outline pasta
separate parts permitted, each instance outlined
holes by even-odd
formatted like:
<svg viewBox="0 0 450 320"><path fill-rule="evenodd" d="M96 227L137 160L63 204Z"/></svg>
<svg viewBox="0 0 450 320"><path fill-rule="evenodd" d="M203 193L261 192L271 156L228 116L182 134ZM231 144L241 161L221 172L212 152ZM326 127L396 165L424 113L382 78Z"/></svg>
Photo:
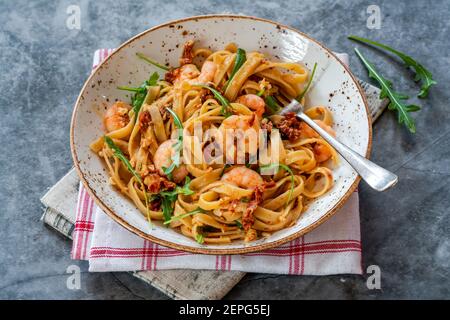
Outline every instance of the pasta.
<svg viewBox="0 0 450 320"><path fill-rule="evenodd" d="M299 95L305 104L304 91L312 77L304 66L296 63L271 61L260 52L247 52L231 43L222 50L214 52L205 48L194 49L194 40L185 43L178 68L168 68L163 80L155 73L138 88L118 87L133 93L131 104L118 100L107 109L104 117L105 135L92 142L90 146L105 162L112 185L132 200L145 217L151 222L157 220L200 243L223 244L239 240L252 241L293 225L305 210L309 200L322 196L333 186L333 175L330 167L337 162L337 154L318 134L293 114L282 116L276 113ZM332 114L325 106L307 108L306 113L328 132L334 135ZM146 58L147 62L163 67Z"/></svg>

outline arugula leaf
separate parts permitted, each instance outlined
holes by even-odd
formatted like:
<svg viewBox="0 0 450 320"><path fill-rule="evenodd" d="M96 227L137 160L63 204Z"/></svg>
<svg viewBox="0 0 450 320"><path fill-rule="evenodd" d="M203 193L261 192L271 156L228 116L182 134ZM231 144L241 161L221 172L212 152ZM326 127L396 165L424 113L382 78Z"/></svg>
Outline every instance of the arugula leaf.
<svg viewBox="0 0 450 320"><path fill-rule="evenodd" d="M183 126L181 121L176 113L171 109L166 107L166 110L172 115L174 119L174 123L177 128L179 129L183 129Z"/></svg>
<svg viewBox="0 0 450 320"><path fill-rule="evenodd" d="M302 91L296 99L297 100L300 102L305 95L309 89L313 79L317 67L317 63L315 63L313 67L313 68L312 72L310 76L307 84L303 91Z"/></svg>
<svg viewBox="0 0 450 320"><path fill-rule="evenodd" d="M374 79L378 82L381 87L380 98L383 99L387 97L390 101L388 107L389 110L396 110L398 115L398 121L400 125L404 123L411 133L416 133L415 120L410 116L409 112L414 112L420 110L420 106L414 105L406 105L402 100L409 98L405 95L394 91L392 87L392 82L388 80L383 77L375 70L374 65L369 62L359 51L359 50L355 48L356 53L363 63L368 71L370 77Z"/></svg>
<svg viewBox="0 0 450 320"><path fill-rule="evenodd" d="M132 87L122 86L116 87L120 90L130 91L136 93L131 97L131 101L134 113L137 116L143 103L145 100L148 91L148 87L150 86L154 86L156 85L158 80L159 80L159 74L155 71L141 86L136 88Z"/></svg>
<svg viewBox="0 0 450 320"><path fill-rule="evenodd" d="M160 64L151 59L145 55L141 53L137 52L136 55L141 59L157 67L166 71L168 71L170 68L166 66Z"/></svg>
<svg viewBox="0 0 450 320"><path fill-rule="evenodd" d="M295 185L294 176L294 175L290 167L284 164L274 163L275 164L271 164L260 166L260 170L263 169L274 169L280 167L282 168L290 174L291 186L289 195L288 200L286 204L287 205L291 200Z"/></svg>
<svg viewBox="0 0 450 320"><path fill-rule="evenodd" d="M242 221L236 220L234 221L236 225L237 225L239 229L243 229L243 226L241 222Z"/></svg>
<svg viewBox="0 0 450 320"><path fill-rule="evenodd" d="M222 177L225 172L226 169L232 166L230 165L232 164L225 164L220 174L220 177Z"/></svg>
<svg viewBox="0 0 450 320"><path fill-rule="evenodd" d="M140 184L142 184L142 180L140 176L133 168L131 164L127 158L125 156L122 151L113 141L110 137L106 136L104 136L104 140L110 149L113 150L114 156L121 160L122 162L131 174L136 177L136 178Z"/></svg>
<svg viewBox="0 0 450 320"><path fill-rule="evenodd" d="M115 144L111 138L107 136L104 136L104 140L110 149L114 151L114 156L121 160L124 165L125 165L127 169L137 180L140 184L144 192L145 203L147 212L147 218L150 225L151 227L151 216L150 218L148 203L154 200L155 199L149 200L149 199L144 186L141 176L134 170L129 161L125 156L120 148L115 145Z"/></svg>
<svg viewBox="0 0 450 320"><path fill-rule="evenodd" d="M176 186L178 187L175 189L178 194L189 195L195 194L194 193L194 191L190 189L191 180L188 175L185 180L185 183L183 187Z"/></svg>
<svg viewBox="0 0 450 320"><path fill-rule="evenodd" d="M203 213L207 212L203 209L199 207L194 210L191 211L184 214L183 214L176 216L172 216L170 220L165 221L164 224L168 224L174 221L176 221L185 218L185 217L199 213Z"/></svg>
<svg viewBox="0 0 450 320"><path fill-rule="evenodd" d="M190 185L191 181L188 175L185 180L185 183L183 187L181 187L177 186L173 191L163 191L158 194L165 197L166 197L174 201L176 200L178 194L189 195L195 194L194 193L194 191L190 189Z"/></svg>
<svg viewBox="0 0 450 320"><path fill-rule="evenodd" d="M177 142L173 144L173 147L175 152L171 159L172 159L172 161L171 165L167 168L163 168L163 172L170 178L172 173L175 168L180 166L181 162L181 154L183 143L183 137L181 132L179 133ZM173 116L175 126L180 130L184 129L183 128L183 125L181 121L177 115L174 111L168 108L165 109Z"/></svg>
<svg viewBox="0 0 450 320"><path fill-rule="evenodd" d="M141 88L137 87L139 88L124 86L118 86L117 89L126 91L137 92L141 90Z"/></svg>
<svg viewBox="0 0 450 320"><path fill-rule="evenodd" d="M196 236L196 240L199 244L203 244L204 242L204 236L201 234L197 234Z"/></svg>
<svg viewBox="0 0 450 320"><path fill-rule="evenodd" d="M159 74L156 72L155 72L150 76L149 80L146 81L147 86L154 86L156 85L158 80L159 80Z"/></svg>
<svg viewBox="0 0 450 320"><path fill-rule="evenodd" d="M265 102L266 104L269 108L271 112L275 114L276 113L282 108L277 101L273 96L268 96L265 98Z"/></svg>
<svg viewBox="0 0 450 320"><path fill-rule="evenodd" d="M147 194L148 201L151 202L155 201L156 200L160 199L160 198L159 194L151 194L149 195Z"/></svg>
<svg viewBox="0 0 450 320"><path fill-rule="evenodd" d="M131 102L133 109L134 114L137 116L144 101L147 93L147 88L143 85L141 86L136 88L124 86L122 86L116 87L120 90L131 91L136 93L131 97Z"/></svg>
<svg viewBox="0 0 450 320"><path fill-rule="evenodd" d="M228 117L232 115L230 103L228 101L225 97L221 95L221 93L217 90L211 87L204 85L195 85L195 86L204 88L210 90L213 94L216 99L220 102L222 106L221 113L223 115L226 117Z"/></svg>
<svg viewBox="0 0 450 320"><path fill-rule="evenodd" d="M136 94L132 99L132 103L134 114L137 116L138 115L143 103L145 99L146 93L147 95L147 90L143 91L141 91L137 93Z"/></svg>
<svg viewBox="0 0 450 320"><path fill-rule="evenodd" d="M178 186L172 191L163 191L154 196L161 198L161 205L165 222L169 221L172 217L174 209L174 202L176 201L179 194L187 195L191 195L195 192L190 189L190 185L191 181L189 177L186 177L185 184L182 188Z"/></svg>
<svg viewBox="0 0 450 320"><path fill-rule="evenodd" d="M233 79L235 75L245 62L246 60L246 52L244 49L238 48L237 50L236 57L235 61L234 66L231 73L229 78L223 90L226 91L226 90Z"/></svg>
<svg viewBox="0 0 450 320"><path fill-rule="evenodd" d="M174 210L173 203L168 197L162 197L161 202L161 204L163 215L165 222L169 221L171 218Z"/></svg>
<svg viewBox="0 0 450 320"><path fill-rule="evenodd" d="M164 173L167 177L170 181L171 179L172 181L173 177L172 173L176 166L175 162L172 162L170 166L166 168L167 167L163 167L162 169Z"/></svg>
<svg viewBox="0 0 450 320"><path fill-rule="evenodd" d="M117 88L121 90L136 92L139 92L147 89L147 86L154 86L156 85L158 80L159 80L159 75L157 72L153 72L155 73L152 73L148 80L144 81L144 83L139 87L138 87L118 86Z"/></svg>
<svg viewBox="0 0 450 320"><path fill-rule="evenodd" d="M407 67L413 68L415 72L415 76L414 81L418 82L421 81L422 85L417 97L423 98L427 97L429 89L433 85L438 83L432 79L432 75L430 71L411 57L386 45L364 38L352 35L347 38L352 40L372 45L386 50L396 55L401 58Z"/></svg>
<svg viewBox="0 0 450 320"><path fill-rule="evenodd" d="M175 166L175 164L173 163L168 167L169 168L162 166L162 170L169 180L172 180L173 179L172 172L175 169L170 167Z"/></svg>
<svg viewBox="0 0 450 320"><path fill-rule="evenodd" d="M181 158L182 140L182 136L179 136L179 138L177 142L172 145L173 148L175 152L173 156L171 157L172 161L172 164L164 171L166 175L171 174L175 167L179 167L181 163Z"/></svg>

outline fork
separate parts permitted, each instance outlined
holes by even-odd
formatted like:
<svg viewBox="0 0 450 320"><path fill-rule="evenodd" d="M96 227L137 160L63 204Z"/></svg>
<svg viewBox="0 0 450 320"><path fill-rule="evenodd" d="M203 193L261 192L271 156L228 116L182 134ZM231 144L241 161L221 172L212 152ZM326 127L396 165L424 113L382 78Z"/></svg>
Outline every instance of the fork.
<svg viewBox="0 0 450 320"><path fill-rule="evenodd" d="M284 115L290 112L294 112L298 118L302 120L312 128L342 156L353 168L370 187L378 191L384 191L393 186L398 182L398 177L393 173L383 168L362 156L350 148L340 142L324 130L303 112L304 108L302 104L297 101L294 98L289 104L289 105L282 109L279 114Z"/></svg>

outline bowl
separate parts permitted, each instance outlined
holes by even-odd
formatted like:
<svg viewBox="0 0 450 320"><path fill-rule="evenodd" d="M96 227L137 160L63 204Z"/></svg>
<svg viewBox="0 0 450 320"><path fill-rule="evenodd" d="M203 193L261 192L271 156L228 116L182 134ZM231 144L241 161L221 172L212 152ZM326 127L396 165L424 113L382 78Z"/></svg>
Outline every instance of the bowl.
<svg viewBox="0 0 450 320"><path fill-rule="evenodd" d="M368 157L371 146L371 123L366 99L357 81L348 68L328 49L316 40L297 30L272 21L254 17L230 15L207 15L176 20L156 26L133 37L121 45L96 68L85 83L76 102L72 117L70 134L71 150L75 166L82 182L98 206L113 219L130 231L141 237L164 246L186 251L205 254L237 254L254 252L278 246L311 231L336 213L355 190L360 179L356 172L343 160L333 171L335 183L329 192L312 202L307 209L293 226L276 232L269 237L250 242L235 242L225 245L203 245L159 223L154 223L151 231L147 221L131 201L109 184L109 179L103 161L89 149L89 144L103 134L101 115L105 112L105 106L117 99L129 100L127 93L116 89L120 85L134 85L142 83L152 71L161 71L136 58L136 52L142 52L157 61L177 65L184 41L195 38L200 46L218 50L230 42L234 42L248 51L257 50L276 59L304 63L310 70L315 62L319 65L305 105L326 105L331 109L335 122L334 128L338 139L359 153Z"/></svg>

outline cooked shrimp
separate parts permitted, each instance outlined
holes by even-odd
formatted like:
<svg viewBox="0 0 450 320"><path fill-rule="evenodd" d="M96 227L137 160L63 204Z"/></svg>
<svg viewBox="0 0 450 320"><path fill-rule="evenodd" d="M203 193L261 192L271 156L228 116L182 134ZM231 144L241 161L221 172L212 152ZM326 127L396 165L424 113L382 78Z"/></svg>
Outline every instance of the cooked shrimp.
<svg viewBox="0 0 450 320"><path fill-rule="evenodd" d="M251 115L232 115L223 120L223 121L220 127L222 129L237 129L246 130L252 128L256 130L260 129L259 128L259 123L255 116Z"/></svg>
<svg viewBox="0 0 450 320"><path fill-rule="evenodd" d="M233 168L222 176L221 181L227 182L246 189L253 189L260 185L264 182L263 178L256 172L248 168L241 166Z"/></svg>
<svg viewBox="0 0 450 320"><path fill-rule="evenodd" d="M206 84L212 81L214 78L215 73L217 69L217 65L214 62L210 61L205 61L201 69L200 75L195 79L193 79L189 82L192 84Z"/></svg>
<svg viewBox="0 0 450 320"><path fill-rule="evenodd" d="M326 146L322 144L318 143L317 142L313 148L313 152L315 156L316 161L319 162L323 162L331 158L332 154L329 148Z"/></svg>
<svg viewBox="0 0 450 320"><path fill-rule="evenodd" d="M217 69L217 65L211 61L205 61L200 72L195 64L186 64L177 69L174 70L172 76L173 80L172 80L174 84L181 83L185 81L193 85L200 84L206 84L212 81L214 77L215 73Z"/></svg>
<svg viewBox="0 0 450 320"><path fill-rule="evenodd" d="M303 137L310 138L316 138L320 136L319 134L304 122L301 122L300 125L301 136ZM330 126L326 125L323 121L319 120L314 120L318 125L328 133L333 136L337 135L336 134L335 132Z"/></svg>
<svg viewBox="0 0 450 320"><path fill-rule="evenodd" d="M107 109L103 120L107 132L118 130L126 126L130 120L128 114L128 113L131 108L131 106L126 103L122 101L117 101Z"/></svg>
<svg viewBox="0 0 450 320"><path fill-rule="evenodd" d="M200 72L197 67L193 64L186 64L178 68L173 71L174 76L173 77L173 82L174 84L181 83L181 82L193 79L199 76Z"/></svg>
<svg viewBox="0 0 450 320"><path fill-rule="evenodd" d="M237 163L241 164L245 163L245 154L248 153L251 159L256 155L258 148L258 134L260 126L257 118L254 113L253 115L232 115L225 119L223 121L219 129L222 135L222 140L218 141L224 141L226 161L235 161L232 163Z"/></svg>
<svg viewBox="0 0 450 320"><path fill-rule="evenodd" d="M265 101L260 97L254 94L247 94L241 96L237 98L236 102L242 104L246 106L255 112L259 119L260 118L261 118L265 111Z"/></svg>
<svg viewBox="0 0 450 320"><path fill-rule="evenodd" d="M176 139L169 139L164 142L160 145L155 153L153 160L155 167L161 175L164 175L163 167L168 169L172 163L172 157L175 153L173 146L177 141ZM179 167L174 169L172 172L173 182L179 183L183 181L188 174L187 169L185 165L180 165Z"/></svg>

